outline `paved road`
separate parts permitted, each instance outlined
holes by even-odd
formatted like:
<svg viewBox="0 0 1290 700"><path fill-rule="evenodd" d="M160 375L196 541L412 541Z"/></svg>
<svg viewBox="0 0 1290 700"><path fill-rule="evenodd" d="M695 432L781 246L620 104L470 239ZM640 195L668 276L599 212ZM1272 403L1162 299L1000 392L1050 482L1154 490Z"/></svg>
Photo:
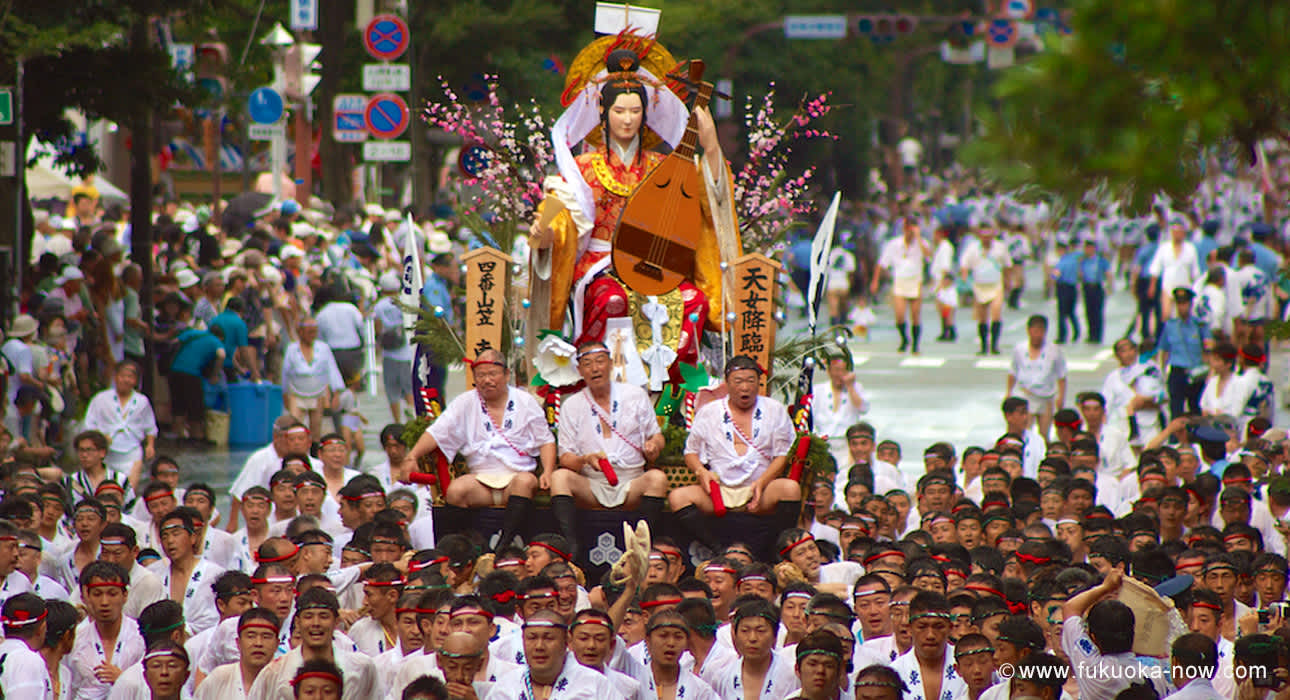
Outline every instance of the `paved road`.
<svg viewBox="0 0 1290 700"><path fill-rule="evenodd" d="M851 344L857 365L856 372L873 406L866 418L876 427L879 439L893 439L900 443L905 457L903 466L911 475L921 474L921 452L933 442L948 441L960 447L992 444L1004 430L1000 409L1011 348L1025 338L1025 321L1033 313L1043 313L1055 320L1055 301L1042 299L1038 270L1032 270L1020 310L1005 309L1000 356L978 357L975 325L962 309L958 323L960 338L956 343L936 343L940 323L933 308L924 308L924 351L919 357L894 352L900 342L888 308L875 307L879 320L866 340ZM1116 365L1108 344L1125 331L1134 312L1133 298L1120 288L1108 298L1106 346L1092 346L1082 341L1064 346L1070 370L1068 402L1080 391L1099 389L1105 376ZM186 472L211 483L219 493L229 485L249 451L212 450L199 453L180 453ZM359 403L370 424L365 432L368 464L380 461L379 432L391 417L383 398L364 394ZM451 378L447 393L454 396L465 384L460 372Z"/></svg>
<svg viewBox="0 0 1290 700"><path fill-rule="evenodd" d="M865 340L850 343L857 366L855 370L872 406L866 418L876 429L879 439L893 439L902 445L903 465L912 474L922 474L921 452L933 442L948 441L960 449L970 445L990 446L1004 431L1001 408L1012 348L1025 339L1025 322L1032 313L1050 317L1050 339L1055 337L1056 301L1043 299L1038 270L1033 270L1019 310L1005 308L1000 346L1003 355L981 357L976 354L979 348L975 324L964 308L957 313L958 342L944 343L935 341L941 326L935 310L924 307L922 354L918 356L896 353L900 341L889 308L874 307L880 321ZM1117 366L1110 345L1124 333L1133 317L1135 306L1132 295L1120 288L1108 298L1105 341L1100 347L1083 341L1063 345L1069 370L1067 404L1081 391L1099 390L1107 373ZM1082 305L1078 311L1083 326Z"/></svg>

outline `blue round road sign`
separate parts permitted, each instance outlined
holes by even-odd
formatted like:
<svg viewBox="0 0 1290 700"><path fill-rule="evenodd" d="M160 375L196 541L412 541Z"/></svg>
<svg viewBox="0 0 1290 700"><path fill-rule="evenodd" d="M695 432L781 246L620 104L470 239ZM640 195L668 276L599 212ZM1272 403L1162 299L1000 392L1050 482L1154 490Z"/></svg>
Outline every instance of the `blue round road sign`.
<svg viewBox="0 0 1290 700"><path fill-rule="evenodd" d="M271 124L276 123L282 119L285 107L282 96L276 91L267 87L261 87L252 91L248 98L248 113L253 122L261 124Z"/></svg>
<svg viewBox="0 0 1290 700"><path fill-rule="evenodd" d="M987 27L987 40L990 45L995 47L1002 48L1010 47L1016 44L1018 37L1018 33L1015 21L1004 19L993 19Z"/></svg>
<svg viewBox="0 0 1290 700"><path fill-rule="evenodd" d="M409 110L405 101L399 95L388 93L382 93L370 98L364 111L364 119L369 132L377 139L393 139L403 134L409 124Z"/></svg>
<svg viewBox="0 0 1290 700"><path fill-rule="evenodd" d="M409 27L403 19L395 15L384 14L374 17L368 24L364 32L364 45L369 54L378 60L391 61L398 59L407 49L410 39Z"/></svg>

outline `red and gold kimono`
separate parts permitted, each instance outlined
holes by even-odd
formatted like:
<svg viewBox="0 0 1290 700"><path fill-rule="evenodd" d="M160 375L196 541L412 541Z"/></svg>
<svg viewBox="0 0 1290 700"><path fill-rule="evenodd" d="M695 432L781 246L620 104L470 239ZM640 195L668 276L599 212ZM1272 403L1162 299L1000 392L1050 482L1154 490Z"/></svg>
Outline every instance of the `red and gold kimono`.
<svg viewBox="0 0 1290 700"><path fill-rule="evenodd" d="M667 157L662 154L637 147L628 164L622 161L617 150L603 146L575 157L581 175L591 190L595 209L594 221L587 222L569 196L563 178L549 177L546 184L547 197L559 197L567 206L552 222L550 328L562 328L566 305L573 303L576 319L574 344L604 340L607 320L628 315L628 295L625 286L612 274L611 243L622 209L637 185ZM721 287L720 253L714 229L712 207L706 189L714 184L707 176L701 179L706 191L698 197L703 204L704 223L696 253L694 278L679 285L685 312L677 351L677 362L694 364L698 361L699 341L705 325L717 330L723 327ZM729 187L730 175L727 169L720 183L726 191L722 208L734 226ZM590 228L589 239L585 243L579 238Z"/></svg>

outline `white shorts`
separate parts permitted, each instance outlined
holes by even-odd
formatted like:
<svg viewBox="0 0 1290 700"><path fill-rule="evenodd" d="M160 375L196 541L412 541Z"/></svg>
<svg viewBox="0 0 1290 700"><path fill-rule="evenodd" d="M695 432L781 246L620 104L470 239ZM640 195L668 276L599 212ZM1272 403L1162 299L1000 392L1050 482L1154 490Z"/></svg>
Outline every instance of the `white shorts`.
<svg viewBox="0 0 1290 700"><path fill-rule="evenodd" d="M909 299L918 299L921 295L921 279L914 277L898 277L893 279L893 285L892 292L893 296Z"/></svg>
<svg viewBox="0 0 1290 700"><path fill-rule="evenodd" d="M1021 387L1015 387L1013 391L1013 396L1023 398L1028 402L1029 411L1033 414L1037 415L1052 416L1055 412L1056 396L1040 396L1029 391Z"/></svg>

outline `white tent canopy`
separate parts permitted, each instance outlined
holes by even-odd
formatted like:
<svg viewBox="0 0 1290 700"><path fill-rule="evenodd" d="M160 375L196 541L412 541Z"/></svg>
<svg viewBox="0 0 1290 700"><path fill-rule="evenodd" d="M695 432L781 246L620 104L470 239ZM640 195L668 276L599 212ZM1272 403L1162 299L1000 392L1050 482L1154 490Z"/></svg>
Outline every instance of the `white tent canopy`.
<svg viewBox="0 0 1290 700"><path fill-rule="evenodd" d="M34 165L26 169L26 185L29 199L45 199L56 198L70 201L72 189L82 185L91 185L96 188L102 200L109 201L128 202L127 194L100 176L91 176L85 179L70 176L54 163L55 148L33 138L29 144L27 154L29 159L34 152L39 154Z"/></svg>

